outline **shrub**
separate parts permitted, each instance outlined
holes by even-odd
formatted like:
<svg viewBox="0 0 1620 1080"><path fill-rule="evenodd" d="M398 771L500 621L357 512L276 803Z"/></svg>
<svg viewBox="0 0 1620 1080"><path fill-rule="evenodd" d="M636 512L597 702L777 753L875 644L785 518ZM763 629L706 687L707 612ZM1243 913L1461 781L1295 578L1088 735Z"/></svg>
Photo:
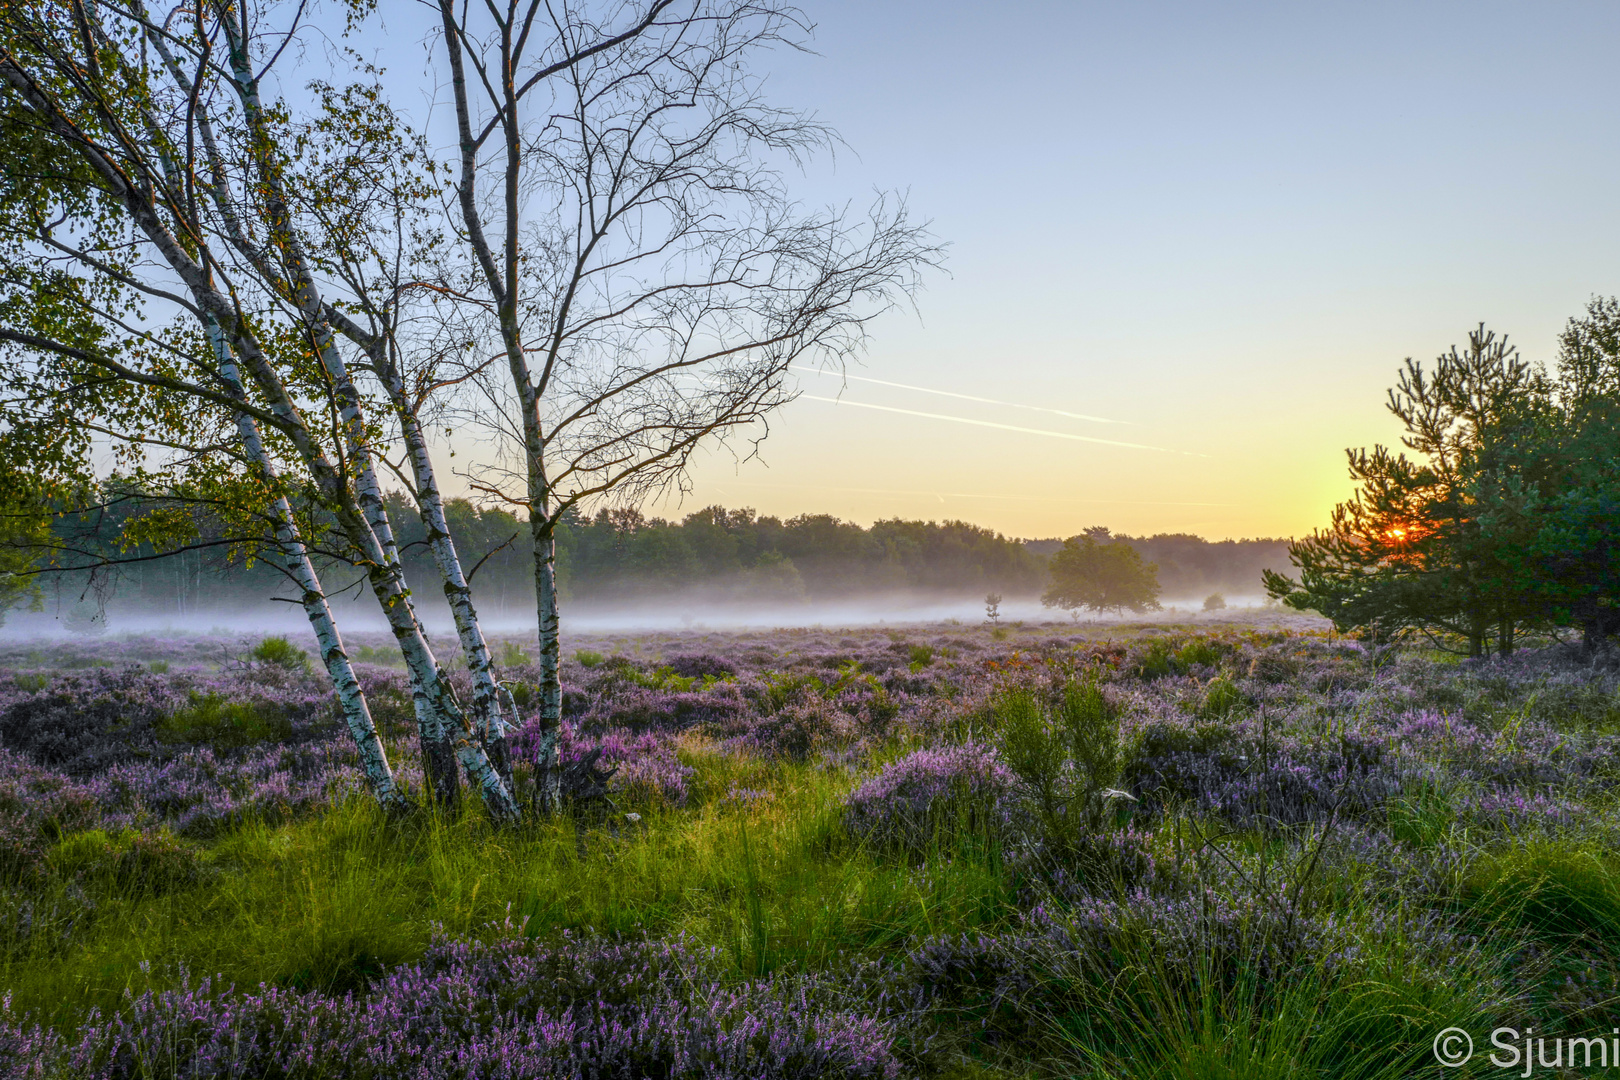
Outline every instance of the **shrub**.
<svg viewBox="0 0 1620 1080"><path fill-rule="evenodd" d="M724 658L710 654L696 654L671 656L665 665L670 672L679 677L719 681L735 677L737 673L737 666Z"/></svg>
<svg viewBox="0 0 1620 1080"><path fill-rule="evenodd" d="M829 690L828 685L816 676L803 673L787 672L765 672L763 676L764 686L761 703L763 707L772 712L781 710L790 702L807 692L817 695L823 695Z"/></svg>
<svg viewBox="0 0 1620 1080"><path fill-rule="evenodd" d="M1215 667L1234 650L1228 645L1205 638L1199 638L1189 642L1175 653L1175 669L1181 673L1195 666Z"/></svg>
<svg viewBox="0 0 1620 1080"><path fill-rule="evenodd" d="M515 642L509 640L501 642L498 664L504 668L515 668L529 664L529 658L525 651Z"/></svg>
<svg viewBox="0 0 1620 1080"><path fill-rule="evenodd" d="M273 636L264 639L249 653L253 660L266 665L289 671L306 672L310 670L310 661L307 654L295 646L285 637Z"/></svg>
<svg viewBox="0 0 1620 1080"><path fill-rule="evenodd" d="M1200 718L1206 720L1222 720L1247 707L1248 701L1245 695L1230 678L1223 676L1211 681L1206 687L1197 711Z"/></svg>
<svg viewBox="0 0 1620 1080"><path fill-rule="evenodd" d="M293 726L282 710L267 702L233 701L217 693L191 691L186 704L163 719L158 726L159 736L169 740L208 744L220 747L239 747L267 741L284 741L291 737Z"/></svg>
<svg viewBox="0 0 1620 1080"><path fill-rule="evenodd" d="M425 1077L706 1077L712 1080L812 1080L820 1077L887 1080L901 1074L892 1034L883 1022L765 980L727 987L714 978L718 958L684 945L563 940L552 944L511 937L489 946L440 939L420 962L382 974L361 997L263 987L247 994L219 988L209 980L181 989L132 997L116 1016L92 1015L73 1037L71 1057L61 1043L23 1028L7 1010L0 1016L0 1063L25 1076L210 1078L356 1076L385 1080Z"/></svg>
<svg viewBox="0 0 1620 1080"><path fill-rule="evenodd" d="M1005 762L1037 802L1049 841L1065 830L1064 823L1072 824L1070 808L1083 815L1093 829L1101 825L1105 809L1104 790L1112 786L1119 776L1119 715L1094 681L1071 679L1063 686L1057 705L1049 709L1031 689L1020 687L1005 689L990 706L998 732L997 745Z"/></svg>
<svg viewBox="0 0 1620 1080"><path fill-rule="evenodd" d="M1223 610L1227 607L1226 601L1220 592L1210 594L1203 602L1203 610L1209 612Z"/></svg>
<svg viewBox="0 0 1620 1080"><path fill-rule="evenodd" d="M908 651L909 667L912 672L916 673L931 665L934 659L935 651L930 645L911 645Z"/></svg>
<svg viewBox="0 0 1620 1080"><path fill-rule="evenodd" d="M603 663L607 658L605 654L594 651L581 649L575 652L575 660L588 669L594 669Z"/></svg>
<svg viewBox="0 0 1620 1080"><path fill-rule="evenodd" d="M1258 824L1293 824L1324 820L1337 809L1343 820L1381 812L1390 797L1401 792L1404 780L1402 765L1381 736L1353 730L1307 740L1271 732L1263 735L1254 719L1188 722L1185 718L1161 718L1143 724L1133 737L1124 772L1126 781L1149 809L1184 803L1201 812L1218 814L1240 828Z"/></svg>
<svg viewBox="0 0 1620 1080"><path fill-rule="evenodd" d="M349 651L352 659L357 662L371 663L387 665L403 665L403 656L398 649L390 646L374 647L362 644L351 648Z"/></svg>
<svg viewBox="0 0 1620 1080"><path fill-rule="evenodd" d="M852 836L874 848L921 854L938 842L972 834L1005 840L1016 815L1015 778L993 749L982 744L968 743L956 746L918 750L883 768L879 773L856 788L844 802L844 824Z"/></svg>
<svg viewBox="0 0 1620 1080"><path fill-rule="evenodd" d="M6 705L0 713L0 744L27 754L37 762L76 775L86 775L113 762L129 758L132 748L151 745L151 729L173 705L165 682L133 666L120 671L99 671L57 676L45 690Z"/></svg>
<svg viewBox="0 0 1620 1080"><path fill-rule="evenodd" d="M1301 665L1297 659L1274 649L1258 654L1251 662L1249 670L1250 677L1266 683L1276 684L1287 682L1297 677L1301 670Z"/></svg>
<svg viewBox="0 0 1620 1080"><path fill-rule="evenodd" d="M1130 673L1144 680L1154 680L1176 674L1177 668L1172 655L1171 643L1162 639L1151 642L1135 656L1128 667Z"/></svg>
<svg viewBox="0 0 1620 1080"><path fill-rule="evenodd" d="M780 709L764 715L745 719L745 731L735 742L766 757L783 757L792 760L804 760L815 750L830 749L849 743L855 736L855 724L851 717L820 698L812 697L791 703Z"/></svg>

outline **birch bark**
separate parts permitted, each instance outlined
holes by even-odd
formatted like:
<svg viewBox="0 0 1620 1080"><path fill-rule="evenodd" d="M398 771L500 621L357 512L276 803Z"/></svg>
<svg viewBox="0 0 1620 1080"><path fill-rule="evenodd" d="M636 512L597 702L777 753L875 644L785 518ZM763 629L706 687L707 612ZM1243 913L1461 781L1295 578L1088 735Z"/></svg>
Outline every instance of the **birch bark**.
<svg viewBox="0 0 1620 1080"><path fill-rule="evenodd" d="M418 506L430 550L442 578L445 597L451 610L474 690L472 710L478 734L496 769L512 785L506 726L493 673L493 664L448 522L423 428L400 373L383 343L377 343L370 355L398 416L415 483Z"/></svg>
<svg viewBox="0 0 1620 1080"><path fill-rule="evenodd" d="M552 524L543 512L538 514L531 513L531 531L534 539L536 588L539 623L539 719L541 734L535 757L536 809L542 815L556 811L560 805L560 774L557 745L560 733L560 629L555 567L555 540Z"/></svg>
<svg viewBox="0 0 1620 1080"><path fill-rule="evenodd" d="M477 140L473 135L461 29L453 0L439 0L458 130L461 165L458 197L467 238L499 313L501 341L522 413L537 609L537 640L541 681L539 692L541 737L533 764L536 780L536 810L545 815L558 809L560 778L556 743L560 732L559 627L555 575L554 521L549 518L550 493L544 472L544 439L538 408L538 393L529 371L517 314L520 175L522 162L511 23L502 24L499 92L505 107L500 122L505 158L502 197L505 227L499 264L487 239L476 201ZM666 3L656 3L646 14L645 28ZM553 67L562 71L570 61Z"/></svg>
<svg viewBox="0 0 1620 1080"><path fill-rule="evenodd" d="M289 573L300 589L300 601L317 639L323 663L335 689L346 724L355 743L363 771L376 799L393 813L409 806L395 781L366 700L348 658L317 575L298 530L290 505L285 495L278 495L271 508L279 549ZM278 476L265 451L257 424L249 415L236 412L236 426L246 455L268 485L273 487ZM228 394L245 400L245 391L225 336L216 321L209 319L205 326Z"/></svg>
<svg viewBox="0 0 1620 1080"><path fill-rule="evenodd" d="M312 347L328 379L343 427L345 446L352 463L355 497L377 544L380 566L389 579L385 606L412 675L425 681L430 712L420 726L424 769L441 808L450 813L459 802L459 783L454 760L461 756L453 742L454 728L466 722L448 686L444 684L413 607L375 468L359 396L324 311L325 306L299 239L291 224L291 215L244 35L227 14L221 19L232 80L241 103L265 202L267 226L281 260L290 275L291 297L306 327ZM489 766L481 745L477 749L486 760L468 772L469 780Z"/></svg>
<svg viewBox="0 0 1620 1080"><path fill-rule="evenodd" d="M42 125L100 176L108 192L122 204L134 226L181 281L203 315L216 320L271 407L266 415L290 439L349 540L363 560L373 590L400 645L412 678L413 699L423 728L436 735L448 728L450 748L486 801L492 817L501 822L517 820L521 815L503 780L493 768L440 673L409 605L408 594L398 574L389 571L391 560L347 484L312 435L235 301L212 286L208 272L170 231L153 197L160 185L133 179L91 140L67 121L30 75L9 58L0 58L0 76L39 117ZM237 412L245 409L241 401L197 387L134 372L109 361L101 365L135 381L181 389ZM141 147L131 144L124 147L137 162Z"/></svg>

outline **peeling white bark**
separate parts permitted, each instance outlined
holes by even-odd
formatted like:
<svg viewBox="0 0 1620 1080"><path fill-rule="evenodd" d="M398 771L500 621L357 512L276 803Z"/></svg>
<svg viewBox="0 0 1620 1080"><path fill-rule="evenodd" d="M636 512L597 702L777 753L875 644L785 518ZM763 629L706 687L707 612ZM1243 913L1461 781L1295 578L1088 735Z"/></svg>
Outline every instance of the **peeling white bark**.
<svg viewBox="0 0 1620 1080"><path fill-rule="evenodd" d="M331 383L353 469L353 491L371 540L361 548L371 562L370 577L426 710L420 710L424 759L440 805L451 810L458 798L458 783L453 764L445 759L452 752L496 818L514 821L519 815L517 804L443 678L412 605L367 438L360 399L337 344L330 322L324 316L322 299L296 234L289 227L290 216L277 169L267 157L260 157L259 175L266 198L267 222L291 277L292 297L304 321L314 349ZM228 18L221 22L228 41L229 64L248 125L266 145L269 138L253 69L243 42Z"/></svg>
<svg viewBox="0 0 1620 1080"><path fill-rule="evenodd" d="M279 550L289 573L300 589L300 602L315 633L323 663L332 682L348 728L357 749L363 771L377 800L391 810L405 809L407 802L395 781L366 700L345 650L321 585L300 534L287 497L278 495L271 507ZM274 488L277 478L276 470L265 451L256 422L244 412L236 412L236 424L245 454L268 486ZM239 373L219 324L209 319L206 328L227 391L246 400Z"/></svg>
<svg viewBox="0 0 1620 1080"><path fill-rule="evenodd" d="M560 772L557 750L561 719L560 662L560 627L555 569L555 541L551 525L540 515L531 514L532 529L535 551L535 574L537 594L540 684L538 688L540 722L542 735L534 763L537 787L536 804L542 815L554 812L560 805Z"/></svg>
<svg viewBox="0 0 1620 1080"><path fill-rule="evenodd" d="M474 690L472 713L477 734L495 766L510 786L512 781L506 741L506 723L493 673L493 662L450 529L424 429L396 364L388 353L387 343L363 334L359 328L339 323L349 338L363 341L397 415L416 487L416 497L430 552L441 577Z"/></svg>

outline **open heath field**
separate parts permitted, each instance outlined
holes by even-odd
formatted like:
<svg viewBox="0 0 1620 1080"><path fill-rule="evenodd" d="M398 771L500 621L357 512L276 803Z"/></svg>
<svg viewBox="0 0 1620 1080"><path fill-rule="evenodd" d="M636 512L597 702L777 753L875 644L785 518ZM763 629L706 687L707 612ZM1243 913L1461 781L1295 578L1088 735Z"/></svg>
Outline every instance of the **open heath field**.
<svg viewBox="0 0 1620 1080"><path fill-rule="evenodd" d="M1232 622L1216 626L939 626L582 638L564 662L565 813L512 828L493 828L474 803L449 821L423 799L404 671L380 641L352 649L398 775L420 809L391 822L366 794L334 705L295 644L242 639L133 637L7 648L0 685L1 1072L36 1077L400 1077L1405 1076L1433 1070L1431 1043L1443 1029L1531 1028L1550 1039L1603 1027L1620 986L1619 709L1616 672L1553 646L1493 662L1378 652L1321 633ZM532 671L520 645L502 645L501 674L523 716ZM517 791L526 792L532 730L515 733Z"/></svg>

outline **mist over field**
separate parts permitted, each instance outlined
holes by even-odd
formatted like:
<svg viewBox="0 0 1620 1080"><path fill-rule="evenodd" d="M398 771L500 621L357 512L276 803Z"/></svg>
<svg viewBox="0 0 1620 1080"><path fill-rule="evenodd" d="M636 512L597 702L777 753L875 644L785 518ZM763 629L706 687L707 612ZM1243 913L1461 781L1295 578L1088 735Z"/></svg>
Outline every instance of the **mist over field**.
<svg viewBox="0 0 1620 1080"><path fill-rule="evenodd" d="M864 627L949 623L965 626L989 625L983 596L907 591L850 598L788 602L742 601L654 594L646 598L587 599L571 604L561 618L564 634L630 631L805 627ZM136 634L282 635L302 639L311 636L308 622L296 607L267 600L242 603L221 602L202 594L181 614L166 605L108 602L103 620L89 630L63 615L73 609L73 596L47 601L44 612L12 611L0 629L0 640ZM1086 613L1080 621L1091 626L1135 622L1193 622L1204 626L1269 615L1263 595L1227 595L1228 611L1201 612L1202 597L1163 598L1164 611L1148 616L1130 613ZM1031 598L1007 598L999 606L1000 622L1068 626L1076 620ZM334 601L333 608L346 632L385 633L388 628L372 602ZM489 632L505 636L532 635L536 626L532 609L481 609L481 622ZM422 623L435 634L452 634L453 622L430 597L419 601Z"/></svg>
<svg viewBox="0 0 1620 1080"><path fill-rule="evenodd" d="M1066 612L1040 603L1061 538L1021 540L964 522L882 520L866 527L827 515L801 515L787 520L711 506L674 522L623 509L568 517L558 529L556 556L562 626L567 630L896 624L956 620L967 625L987 621L986 597L997 595L1000 620L1068 620ZM14 612L0 634L260 627L295 635L309 632L298 606L270 598L295 596L273 563L213 551L120 566L110 573L49 575L43 613ZM1262 571L1288 568L1287 542L1278 539L1208 541L1193 535L1119 536L1095 526L1086 535L1126 545L1154 568L1158 600L1165 608L1198 612L1213 593L1235 609L1263 603ZM447 510L474 567L470 591L483 624L502 633L535 628L532 549L523 522L506 512L451 499ZM405 578L423 624L441 633L452 628L420 522L395 495ZM357 569L336 564L323 572L340 626L371 630L385 625L376 604L362 595ZM112 546L109 523L77 542ZM1119 615L1091 609L1083 617L1108 620Z"/></svg>

